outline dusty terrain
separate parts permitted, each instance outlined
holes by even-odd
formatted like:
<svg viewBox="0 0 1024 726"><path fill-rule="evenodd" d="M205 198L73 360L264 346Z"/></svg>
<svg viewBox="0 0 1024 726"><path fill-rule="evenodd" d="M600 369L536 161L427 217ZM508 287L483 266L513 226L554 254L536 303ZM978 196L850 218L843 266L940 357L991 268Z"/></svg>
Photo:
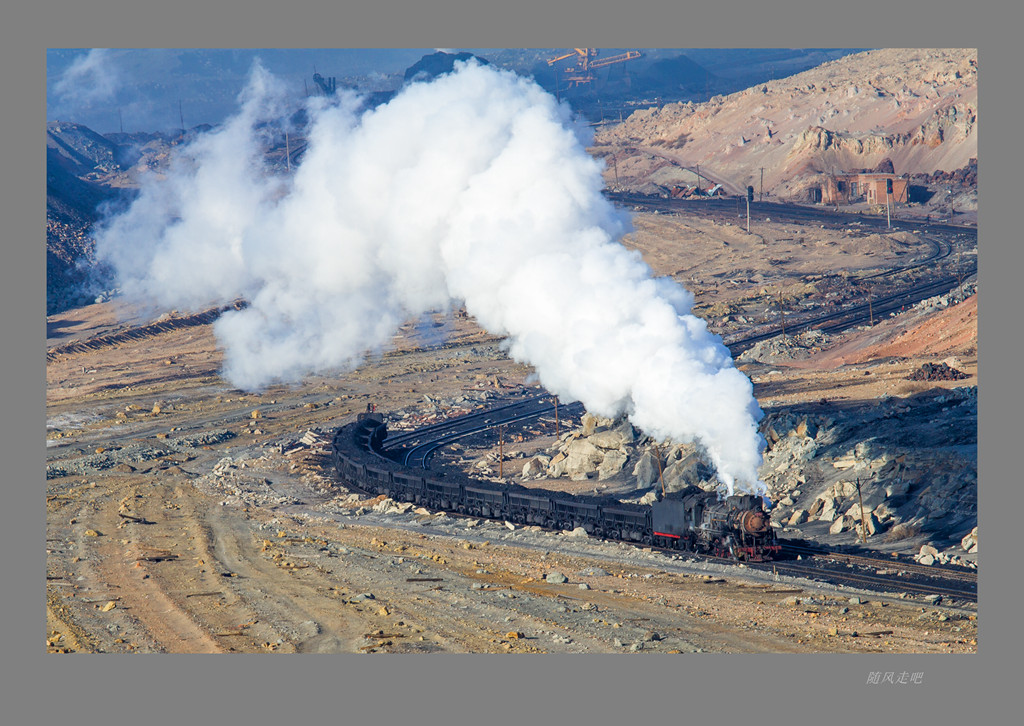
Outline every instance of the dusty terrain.
<svg viewBox="0 0 1024 726"><path fill-rule="evenodd" d="M47 651L52 652L935 652L976 652L977 616L973 611L937 607L913 596L888 598L782 578L759 579L747 567L711 564L591 539L458 518L424 510L395 511L386 503L347 490L334 479L325 453L330 433L374 402L380 411L424 412L436 400L462 397L468 406L488 405L529 383L530 369L508 360L495 340L458 313L447 323L448 343L440 348L410 327L398 335L394 349L355 370L253 393L233 390L218 374L221 357L210 325L168 326L168 331L72 351L68 343L123 332L157 317L129 313L116 299L49 316L47 379ZM907 397L924 390L977 386L975 296L960 304L923 306L784 360L741 362L755 382L755 393L768 412L831 401L835 407ZM850 239L842 233L765 225L758 238L702 219L644 215L630 241L657 271L695 286L698 311L738 303L732 279L742 270L751 287L802 283L795 278L841 267L857 270L885 264L914 241L895 237ZM913 382L905 378L922 364L952 357L970 377L959 381ZM567 582L548 582L552 573L563 573ZM741 329L735 313L725 329Z"/></svg>

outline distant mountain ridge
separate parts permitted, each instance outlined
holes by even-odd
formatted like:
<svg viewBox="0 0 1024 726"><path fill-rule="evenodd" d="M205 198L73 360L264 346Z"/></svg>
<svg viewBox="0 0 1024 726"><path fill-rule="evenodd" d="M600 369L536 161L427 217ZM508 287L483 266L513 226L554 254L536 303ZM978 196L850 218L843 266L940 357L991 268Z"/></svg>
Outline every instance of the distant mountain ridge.
<svg viewBox="0 0 1024 726"><path fill-rule="evenodd" d="M926 174L963 168L977 155L977 50L965 49L885 49L850 55L784 79L769 81L726 96L717 96L704 103L678 103L635 112L621 124L600 131L594 141L595 153L615 156L619 186L636 189L695 182L694 168L699 164L706 177L723 183L728 191L738 195L748 185L759 187L762 167L765 187L778 197L800 196L806 179L816 174L874 167L889 158L897 174Z"/></svg>

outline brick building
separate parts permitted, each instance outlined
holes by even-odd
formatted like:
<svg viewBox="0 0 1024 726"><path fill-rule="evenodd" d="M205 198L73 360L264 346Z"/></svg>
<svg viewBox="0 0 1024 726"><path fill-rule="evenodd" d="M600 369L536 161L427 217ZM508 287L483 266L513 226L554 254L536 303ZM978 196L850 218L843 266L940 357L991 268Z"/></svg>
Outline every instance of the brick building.
<svg viewBox="0 0 1024 726"><path fill-rule="evenodd" d="M891 179L893 188L891 200L894 204L908 203L909 180L890 173L851 173L832 176L822 176L819 182L809 188L809 199L813 202L851 204L861 202L872 204L885 204L887 200L886 181Z"/></svg>

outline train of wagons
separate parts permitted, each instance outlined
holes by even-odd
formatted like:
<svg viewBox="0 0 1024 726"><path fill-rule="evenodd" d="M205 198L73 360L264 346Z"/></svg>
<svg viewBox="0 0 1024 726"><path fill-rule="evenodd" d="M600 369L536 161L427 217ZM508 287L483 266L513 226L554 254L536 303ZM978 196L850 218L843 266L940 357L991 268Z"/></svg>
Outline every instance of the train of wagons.
<svg viewBox="0 0 1024 726"><path fill-rule="evenodd" d="M751 561L770 561L781 550L760 496L748 494L723 497L693 486L649 505L623 503L613 499L578 495L474 479L455 472L441 472L405 467L381 454L388 427L379 413L360 414L358 421L339 428L332 441L332 460L341 479L367 492L434 509L554 529L572 530L581 526L592 536Z"/></svg>

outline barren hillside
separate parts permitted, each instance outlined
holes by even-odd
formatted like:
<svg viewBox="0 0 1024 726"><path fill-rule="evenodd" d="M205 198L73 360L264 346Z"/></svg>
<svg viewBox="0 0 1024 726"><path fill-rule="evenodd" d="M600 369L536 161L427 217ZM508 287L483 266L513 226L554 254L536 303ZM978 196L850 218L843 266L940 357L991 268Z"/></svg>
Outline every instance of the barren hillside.
<svg viewBox="0 0 1024 726"><path fill-rule="evenodd" d="M820 172L874 168L886 158L892 160L896 174L950 171L966 166L977 154L977 50L967 49L884 49L851 55L795 75L702 103L681 103L635 112L621 125L602 131L595 137L594 152L608 158L607 182L629 189L696 182L694 170L699 163L702 177L723 183L728 191L740 194L748 183L759 190L761 167L764 171L764 189L782 199L799 193L801 182Z"/></svg>

